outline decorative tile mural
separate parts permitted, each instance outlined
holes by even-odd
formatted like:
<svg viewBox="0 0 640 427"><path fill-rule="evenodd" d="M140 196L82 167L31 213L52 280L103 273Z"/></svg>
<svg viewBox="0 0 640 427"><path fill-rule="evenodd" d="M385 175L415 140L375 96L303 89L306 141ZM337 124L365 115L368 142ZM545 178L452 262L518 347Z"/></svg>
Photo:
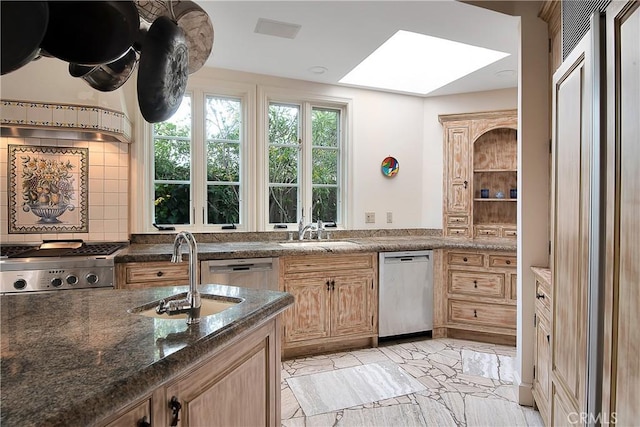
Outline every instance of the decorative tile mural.
<svg viewBox="0 0 640 427"><path fill-rule="evenodd" d="M88 232L88 149L83 148L45 146L8 145L8 195L9 233L29 233Z"/></svg>

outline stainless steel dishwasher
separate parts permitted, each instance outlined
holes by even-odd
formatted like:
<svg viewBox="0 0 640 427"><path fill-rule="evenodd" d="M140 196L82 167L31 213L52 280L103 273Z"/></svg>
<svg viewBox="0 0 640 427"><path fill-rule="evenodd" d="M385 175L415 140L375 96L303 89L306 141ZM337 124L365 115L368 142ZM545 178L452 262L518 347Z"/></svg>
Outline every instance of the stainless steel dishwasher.
<svg viewBox="0 0 640 427"><path fill-rule="evenodd" d="M278 258L246 258L244 259L234 259L201 261L201 283L206 284L220 284L252 288L256 289L279 290L279 262Z"/></svg>
<svg viewBox="0 0 640 427"><path fill-rule="evenodd" d="M388 252L379 253L379 337L386 337L431 331L433 327L433 251Z"/></svg>

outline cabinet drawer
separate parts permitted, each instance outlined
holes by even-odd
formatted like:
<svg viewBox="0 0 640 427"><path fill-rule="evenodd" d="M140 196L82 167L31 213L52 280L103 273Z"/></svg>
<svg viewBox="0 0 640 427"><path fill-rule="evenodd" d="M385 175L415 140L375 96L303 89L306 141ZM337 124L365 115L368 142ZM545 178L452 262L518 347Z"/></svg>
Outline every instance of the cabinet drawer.
<svg viewBox="0 0 640 427"><path fill-rule="evenodd" d="M449 321L477 325L503 327L516 329L516 307L512 306L465 301L449 300L448 309Z"/></svg>
<svg viewBox="0 0 640 427"><path fill-rule="evenodd" d="M502 230L502 236L504 237L513 238L517 237L517 229L514 229L506 228Z"/></svg>
<svg viewBox="0 0 640 427"><path fill-rule="evenodd" d="M484 254L468 253L448 253L448 264L451 265L479 266L483 266L484 262Z"/></svg>
<svg viewBox="0 0 640 427"><path fill-rule="evenodd" d="M498 237L499 235L499 229L495 228L490 228L476 227L475 229L475 233L476 237Z"/></svg>
<svg viewBox="0 0 640 427"><path fill-rule="evenodd" d="M371 269L375 267L373 254L353 254L348 255L314 255L290 257L284 257L282 267L285 274L296 273L305 273L319 271L326 272L329 276L333 271L340 270Z"/></svg>
<svg viewBox="0 0 640 427"><path fill-rule="evenodd" d="M536 279L535 287L536 303L536 310L544 311L547 317L550 318L550 306L551 308L550 291L546 284L538 279Z"/></svg>
<svg viewBox="0 0 640 427"><path fill-rule="evenodd" d="M176 284L184 282L188 282L189 274L189 270L188 263L155 262L153 263L134 263L124 265L126 282L129 284L136 283L165 282L169 281Z"/></svg>
<svg viewBox="0 0 640 427"><path fill-rule="evenodd" d="M468 228L451 227L447 227L447 235L450 236L455 236L464 237L468 236Z"/></svg>
<svg viewBox="0 0 640 427"><path fill-rule="evenodd" d="M498 273L493 274L489 273L466 272L460 271L449 271L449 292L451 293L502 298L504 295L504 274Z"/></svg>
<svg viewBox="0 0 640 427"><path fill-rule="evenodd" d="M517 257L513 256L501 255L489 255L489 267L511 268L515 268L517 265Z"/></svg>
<svg viewBox="0 0 640 427"><path fill-rule="evenodd" d="M447 220L448 224L456 225L457 224L464 225L468 224L468 217L466 216L448 216Z"/></svg>

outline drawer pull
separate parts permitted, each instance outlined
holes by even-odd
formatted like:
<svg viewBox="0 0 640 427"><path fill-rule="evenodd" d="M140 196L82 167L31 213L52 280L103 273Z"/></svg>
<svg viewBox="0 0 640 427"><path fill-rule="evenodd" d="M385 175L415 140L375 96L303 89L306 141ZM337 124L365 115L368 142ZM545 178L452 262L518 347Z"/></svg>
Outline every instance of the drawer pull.
<svg viewBox="0 0 640 427"><path fill-rule="evenodd" d="M158 271L156 275L158 276L156 277L161 277L165 274L161 271Z"/></svg>
<svg viewBox="0 0 640 427"><path fill-rule="evenodd" d="M474 308L474 317L478 318L477 317L477 312Z"/></svg>
<svg viewBox="0 0 640 427"><path fill-rule="evenodd" d="M536 298L539 299L544 299L545 297L545 295L544 294L536 293Z"/></svg>
<svg viewBox="0 0 640 427"><path fill-rule="evenodd" d="M151 427L151 424L147 421L147 417L145 416L144 415L142 419L138 421L137 426L138 427Z"/></svg>
<svg viewBox="0 0 640 427"><path fill-rule="evenodd" d="M506 260L506 264L509 265L511 264L511 261L510 260Z"/></svg>
<svg viewBox="0 0 640 427"><path fill-rule="evenodd" d="M331 287L330 289L331 284L329 280L327 280L326 283L327 291L330 291Z"/></svg>
<svg viewBox="0 0 640 427"><path fill-rule="evenodd" d="M473 281L474 285L474 289L475 288L479 287L477 285L477 280L475 280Z"/></svg>
<svg viewBox="0 0 640 427"><path fill-rule="evenodd" d="M465 256L463 259L464 262L467 262L468 260L467 256L466 258Z"/></svg>
<svg viewBox="0 0 640 427"><path fill-rule="evenodd" d="M463 183L465 189L469 188L468 187L468 181L465 180Z"/></svg>

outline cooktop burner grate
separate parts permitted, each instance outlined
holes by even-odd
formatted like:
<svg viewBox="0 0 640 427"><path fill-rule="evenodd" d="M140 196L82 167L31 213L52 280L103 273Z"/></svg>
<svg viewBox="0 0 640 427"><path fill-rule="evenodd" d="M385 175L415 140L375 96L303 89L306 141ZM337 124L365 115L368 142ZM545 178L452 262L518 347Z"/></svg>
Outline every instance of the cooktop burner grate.
<svg viewBox="0 0 640 427"><path fill-rule="evenodd" d="M126 246L124 243L97 243L95 244L85 244L78 248L57 248L41 249L38 247L21 245L9 246L1 246L1 257L15 258L46 257L79 256L105 256L109 255Z"/></svg>

